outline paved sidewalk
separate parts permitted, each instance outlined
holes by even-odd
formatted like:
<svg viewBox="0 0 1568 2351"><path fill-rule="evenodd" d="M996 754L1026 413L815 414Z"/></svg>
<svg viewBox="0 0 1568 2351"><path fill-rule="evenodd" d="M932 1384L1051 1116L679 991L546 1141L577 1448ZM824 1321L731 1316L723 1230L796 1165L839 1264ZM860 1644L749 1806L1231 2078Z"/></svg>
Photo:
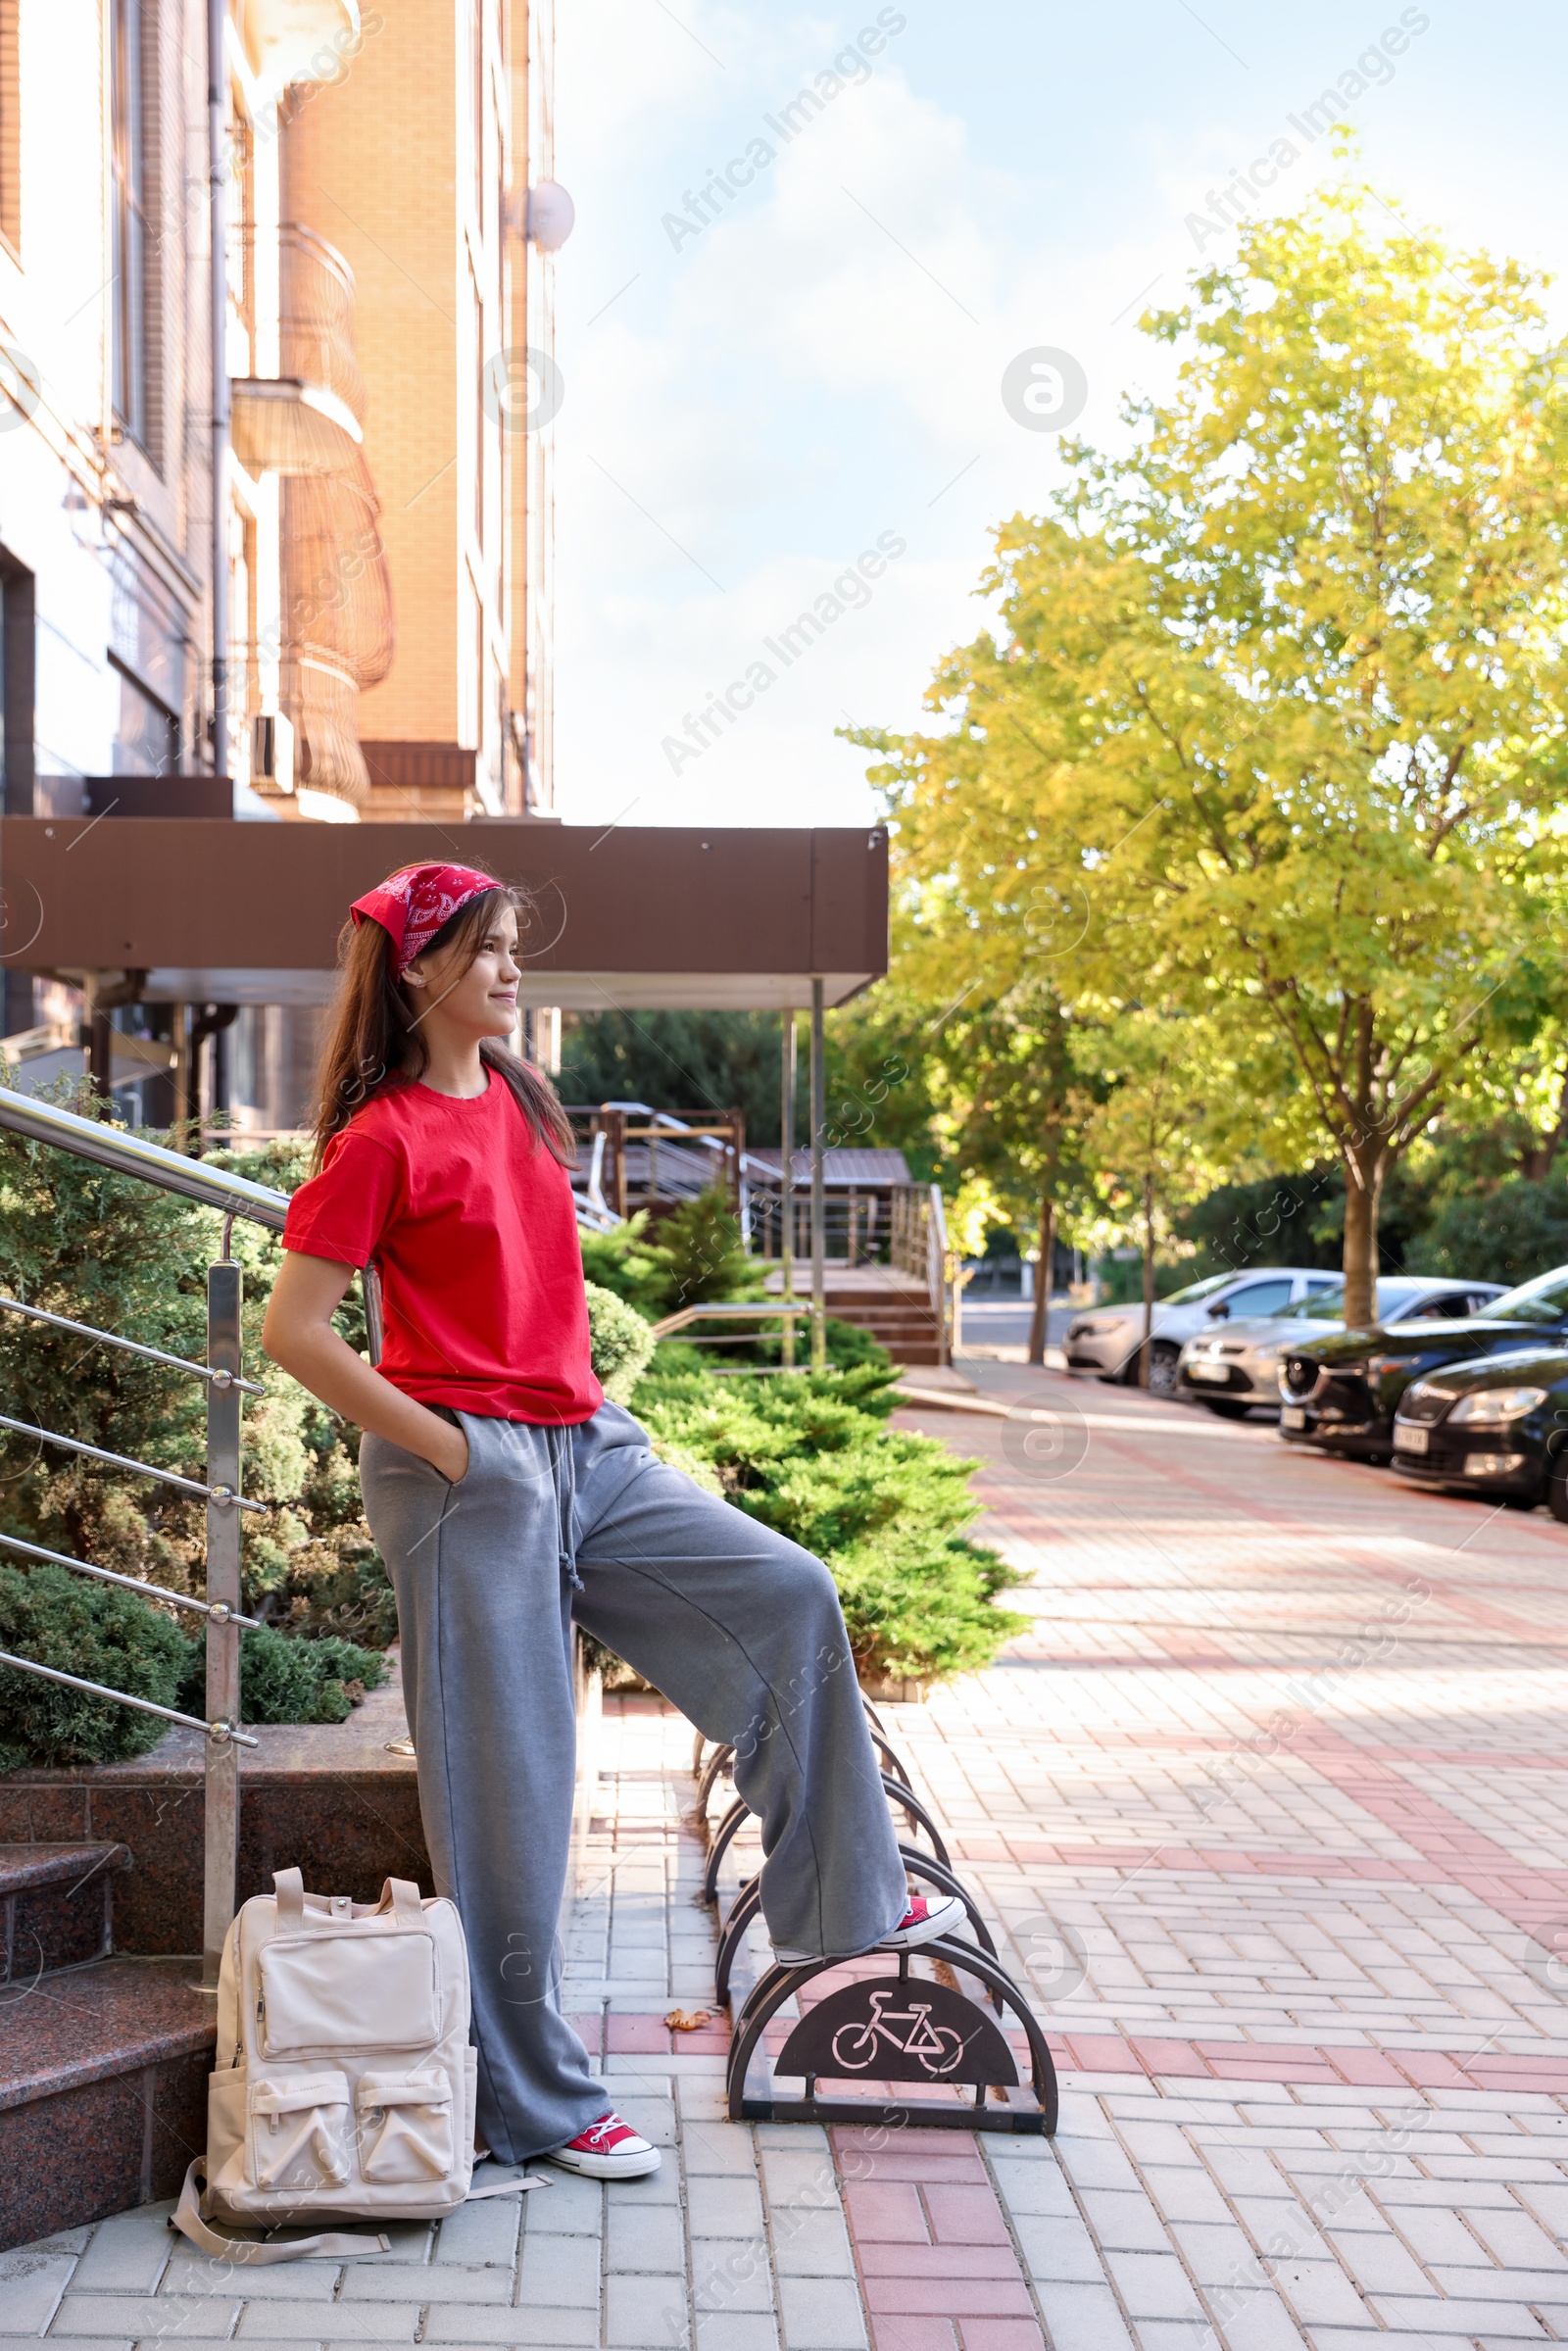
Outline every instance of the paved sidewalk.
<svg viewBox="0 0 1568 2351"><path fill-rule="evenodd" d="M1065 2088L1056 2141L735 2128L720 2120L721 2026L673 2034L665 2013L711 2005L712 1924L697 1905L689 1729L651 1699L611 1704L603 1733L601 1793L567 1950L568 2002L596 2037L621 2109L670 2150L661 2179L609 2191L561 2178L514 2211L495 2203L403 2237L386 2261L275 2270L237 2282L171 2242L160 2207L0 2259L0 2351L14 2339L208 2343L682 2346L731 2351L1352 2351L1568 2340L1568 1755L1560 1739L1568 1635L1568 1528L1407 1490L1390 1475L1282 1449L1273 1432L1003 1361L970 1361L966 1371L1015 1418L912 1410L900 1417L981 1458L990 1535L1036 1577L1016 1599L1033 1628L992 1670L888 1721L1052 2033Z"/></svg>

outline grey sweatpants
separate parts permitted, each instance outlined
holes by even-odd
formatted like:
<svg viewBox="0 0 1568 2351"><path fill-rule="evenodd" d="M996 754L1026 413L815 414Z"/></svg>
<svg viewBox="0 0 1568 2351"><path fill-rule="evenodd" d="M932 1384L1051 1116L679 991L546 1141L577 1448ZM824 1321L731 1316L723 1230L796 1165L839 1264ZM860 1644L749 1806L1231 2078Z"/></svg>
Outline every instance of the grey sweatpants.
<svg viewBox="0 0 1568 2351"><path fill-rule="evenodd" d="M902 1917L908 1895L833 1582L821 1562L656 1458L638 1422L608 1402L587 1423L562 1430L458 1414L471 1452L467 1474L454 1487L426 1461L371 1434L362 1441L361 1473L367 1515L397 1591L406 1704L416 1750L421 1811L438 1889L455 1898L468 1939L478 2058L478 2128L496 2157L518 2162L564 2143L613 2103L561 2011L558 1927L569 1855L575 1735L569 1629L572 1616L660 1689L710 1738L736 1745L736 1787L761 1821L763 1917L780 1946L843 1956L868 1948Z"/></svg>

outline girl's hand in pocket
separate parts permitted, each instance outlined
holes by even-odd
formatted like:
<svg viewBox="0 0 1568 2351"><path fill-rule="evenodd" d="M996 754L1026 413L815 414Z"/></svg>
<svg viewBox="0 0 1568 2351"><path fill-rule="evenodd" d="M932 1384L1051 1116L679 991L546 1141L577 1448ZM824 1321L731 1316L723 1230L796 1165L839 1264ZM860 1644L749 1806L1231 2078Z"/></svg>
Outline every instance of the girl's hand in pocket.
<svg viewBox="0 0 1568 2351"><path fill-rule="evenodd" d="M456 1485L462 1482L469 1467L469 1449L466 1438L462 1429L438 1420L439 1444L432 1444L426 1456L449 1483Z"/></svg>

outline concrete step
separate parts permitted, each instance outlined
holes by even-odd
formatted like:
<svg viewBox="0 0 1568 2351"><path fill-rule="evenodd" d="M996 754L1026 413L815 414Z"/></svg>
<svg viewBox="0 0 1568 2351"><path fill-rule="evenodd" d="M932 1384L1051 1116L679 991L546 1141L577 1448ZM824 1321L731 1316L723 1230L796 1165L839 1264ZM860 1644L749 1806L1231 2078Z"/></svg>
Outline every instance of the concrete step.
<svg viewBox="0 0 1568 2351"><path fill-rule="evenodd" d="M18 1988L0 2002L0 2251L175 2192L189 2161L206 2143L206 2082L213 2064L216 2001L190 1987L201 1966L198 1960L108 1958Z"/></svg>
<svg viewBox="0 0 1568 2351"><path fill-rule="evenodd" d="M113 1891L117 1876L131 1867L131 1853L122 1842L0 1843L0 1986L21 1987L59 1970L78 1967L107 1955L112 1946Z"/></svg>

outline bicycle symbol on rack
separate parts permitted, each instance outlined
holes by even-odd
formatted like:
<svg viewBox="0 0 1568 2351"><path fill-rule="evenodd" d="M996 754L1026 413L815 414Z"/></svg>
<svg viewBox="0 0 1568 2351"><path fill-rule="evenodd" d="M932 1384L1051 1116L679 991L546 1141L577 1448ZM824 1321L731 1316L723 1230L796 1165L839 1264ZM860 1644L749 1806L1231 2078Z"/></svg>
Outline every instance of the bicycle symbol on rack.
<svg viewBox="0 0 1568 2351"><path fill-rule="evenodd" d="M887 2005L895 1995L892 1990L872 1990L869 1995L871 2014L867 2019L843 2023L833 2035L831 2045L834 2062L847 2073L868 2070L883 2044L895 2052L916 2059L927 2074L936 2079L951 2073L961 2060L965 2045L963 2036L951 2027L931 2025L931 2002L912 2001L906 2010L894 2010ZM896 2028L907 2028L902 2038Z"/></svg>

